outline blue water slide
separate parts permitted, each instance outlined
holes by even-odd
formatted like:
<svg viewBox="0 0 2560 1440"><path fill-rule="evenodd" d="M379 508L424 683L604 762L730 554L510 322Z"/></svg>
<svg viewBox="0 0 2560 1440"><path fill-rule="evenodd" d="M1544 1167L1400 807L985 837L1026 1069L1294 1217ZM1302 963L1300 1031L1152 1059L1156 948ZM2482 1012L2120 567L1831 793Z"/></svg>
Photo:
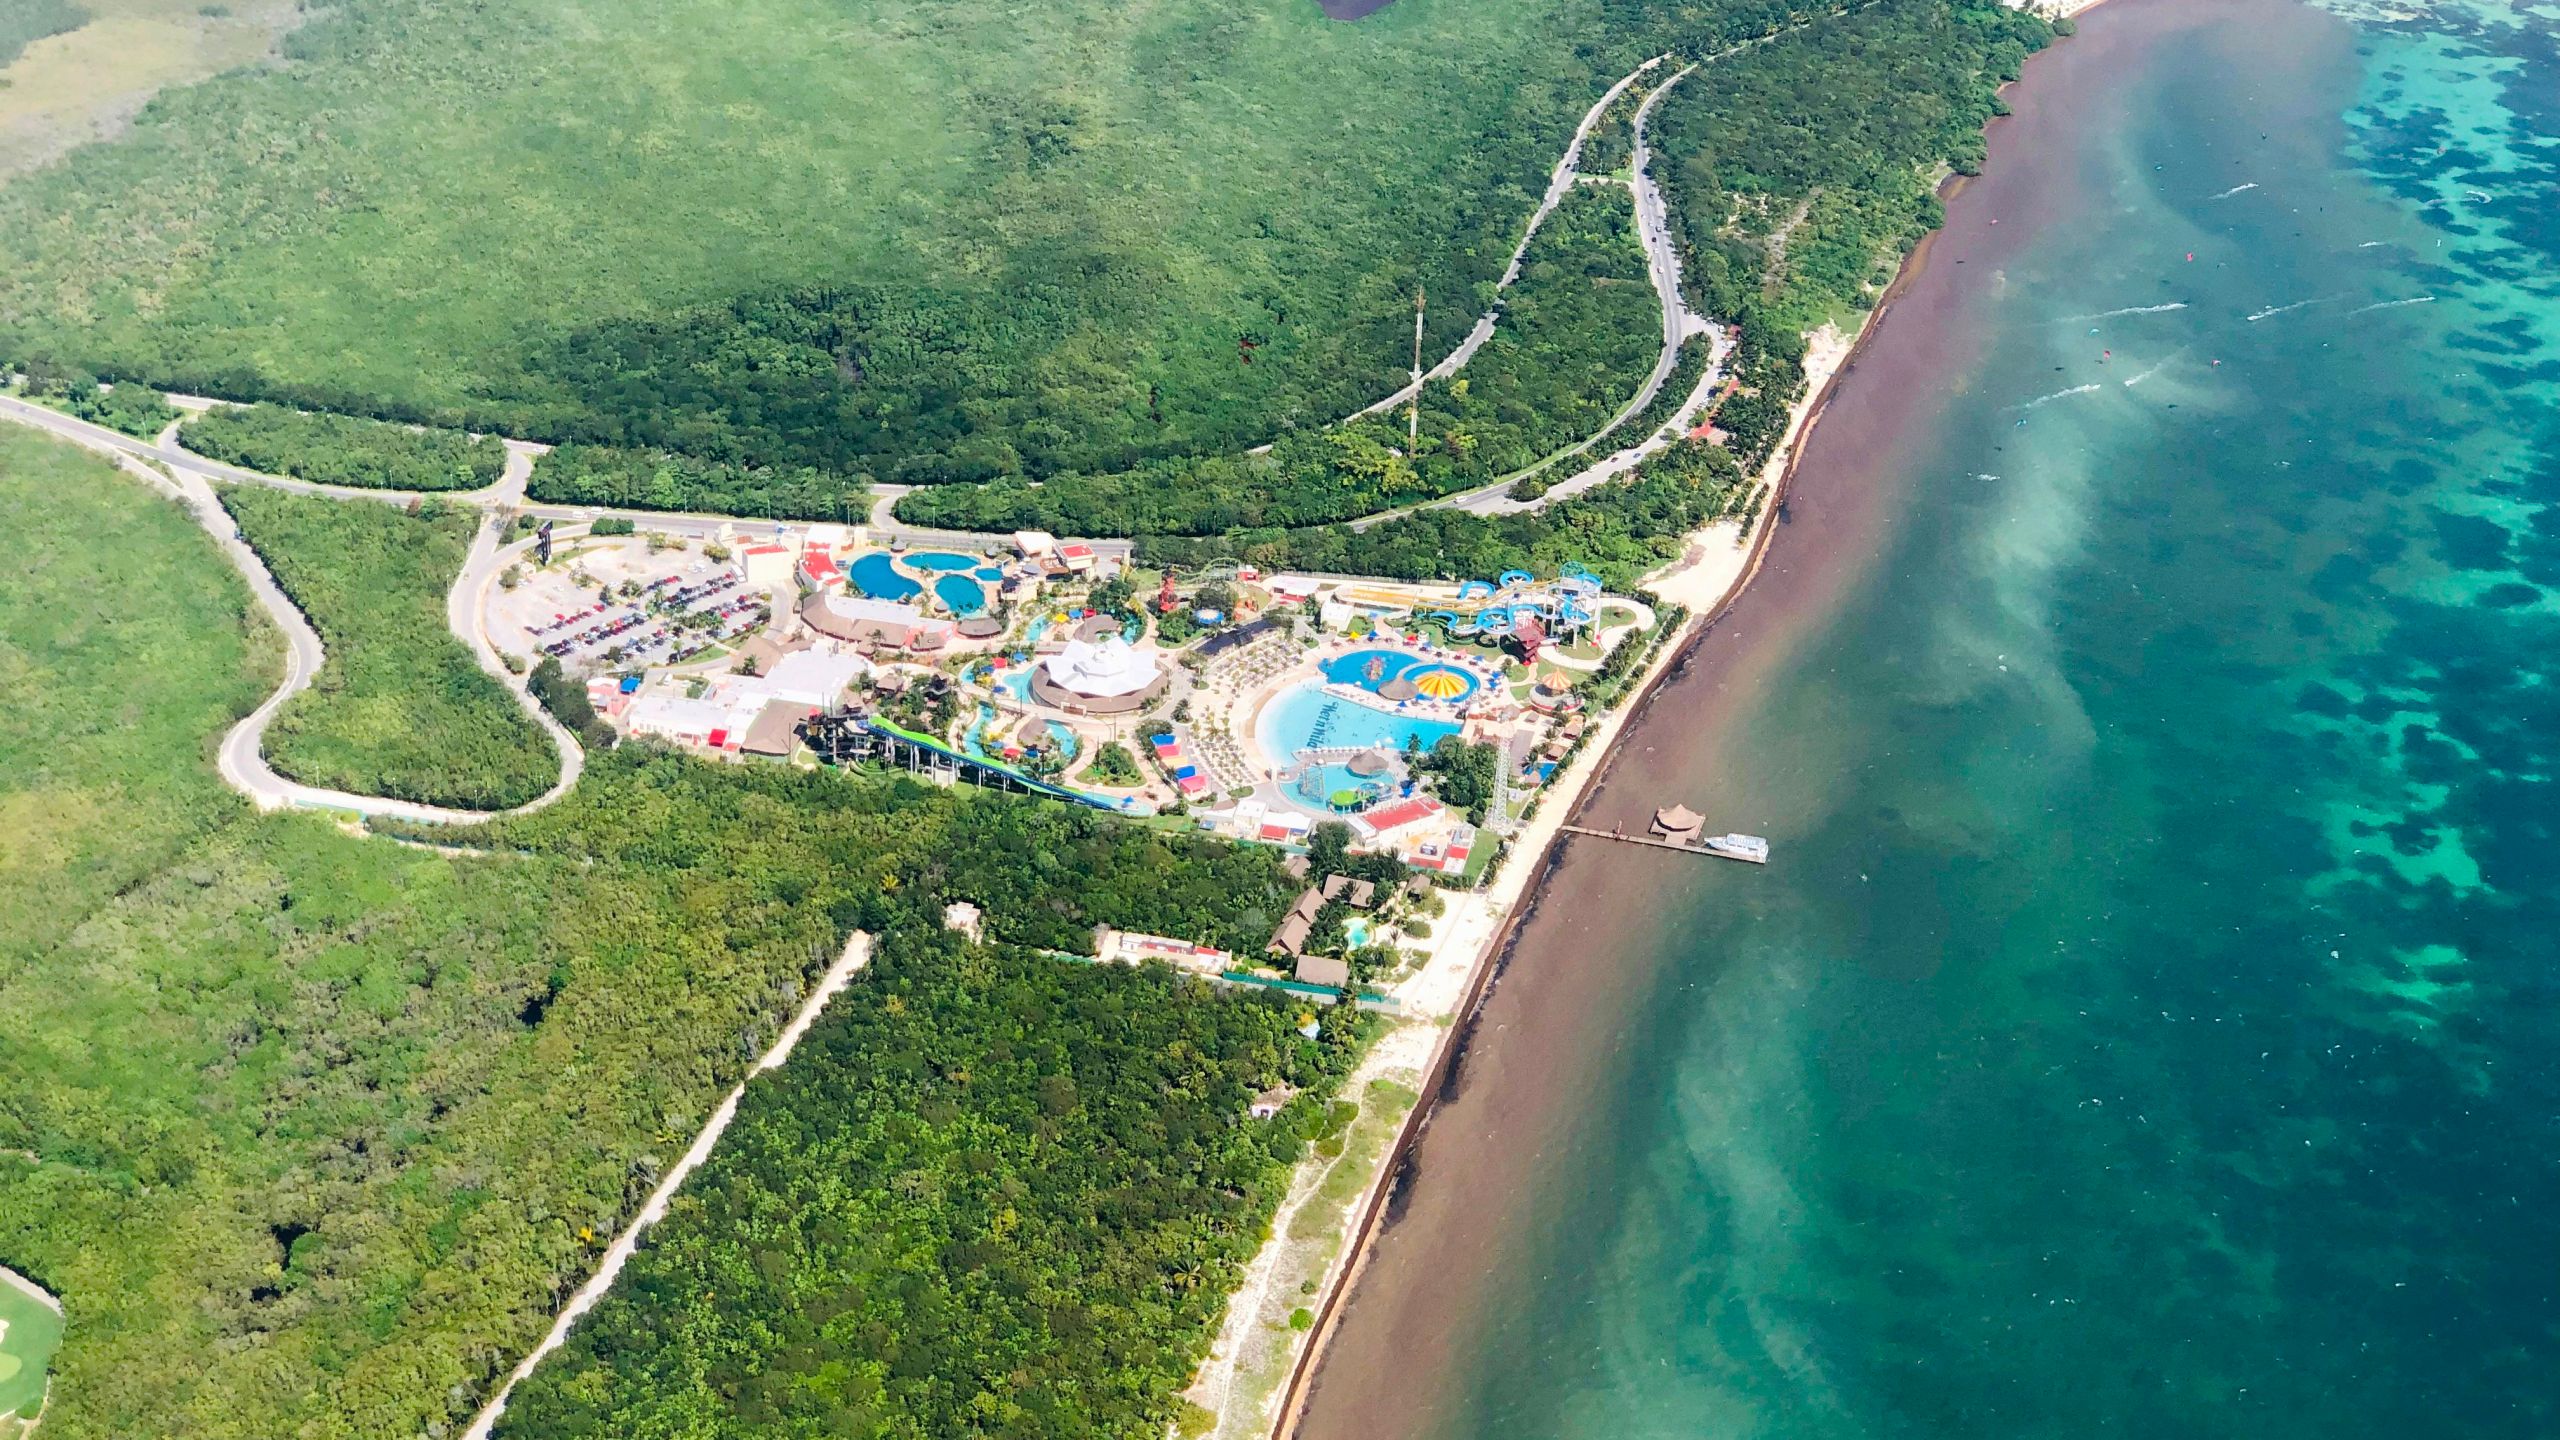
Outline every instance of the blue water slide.
<svg viewBox="0 0 2560 1440"><path fill-rule="evenodd" d="M1495 585L1482 580L1466 580L1459 583L1457 599L1461 602L1490 596L1495 592Z"/></svg>
<svg viewBox="0 0 2560 1440"><path fill-rule="evenodd" d="M1498 580L1499 588L1506 590L1518 585L1525 585L1533 582L1535 577L1528 572L1515 570L1502 573Z"/></svg>
<svg viewBox="0 0 2560 1440"><path fill-rule="evenodd" d="M1475 618L1475 628L1480 633L1494 635L1507 635L1513 633L1516 624L1512 607L1490 607L1479 612Z"/></svg>

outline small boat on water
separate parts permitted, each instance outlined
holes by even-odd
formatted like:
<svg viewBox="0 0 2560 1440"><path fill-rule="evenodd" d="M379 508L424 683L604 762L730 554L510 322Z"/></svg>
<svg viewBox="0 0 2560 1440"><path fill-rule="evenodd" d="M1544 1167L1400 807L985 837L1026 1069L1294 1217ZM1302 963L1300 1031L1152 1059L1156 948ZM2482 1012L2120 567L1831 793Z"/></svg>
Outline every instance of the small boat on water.
<svg viewBox="0 0 2560 1440"><path fill-rule="evenodd" d="M1722 857L1759 864L1768 864L1770 852L1769 842L1763 837L1738 833L1729 833L1704 839L1700 842L1701 848Z"/></svg>

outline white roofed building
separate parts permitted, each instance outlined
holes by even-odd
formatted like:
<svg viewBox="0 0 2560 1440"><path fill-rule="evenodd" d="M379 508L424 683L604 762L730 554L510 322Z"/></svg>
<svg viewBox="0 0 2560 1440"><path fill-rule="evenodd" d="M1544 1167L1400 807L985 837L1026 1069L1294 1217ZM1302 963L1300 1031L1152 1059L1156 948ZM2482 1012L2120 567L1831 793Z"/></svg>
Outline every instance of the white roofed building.
<svg viewBox="0 0 2560 1440"><path fill-rule="evenodd" d="M783 655L766 674L745 679L739 686L741 694L821 708L834 707L847 688L869 673L872 667L860 655L804 650Z"/></svg>
<svg viewBox="0 0 2560 1440"><path fill-rule="evenodd" d="M1030 682L1033 695L1045 704L1082 713L1123 713L1136 710L1163 693L1168 679L1159 659L1114 633L1097 642L1077 638L1041 661Z"/></svg>

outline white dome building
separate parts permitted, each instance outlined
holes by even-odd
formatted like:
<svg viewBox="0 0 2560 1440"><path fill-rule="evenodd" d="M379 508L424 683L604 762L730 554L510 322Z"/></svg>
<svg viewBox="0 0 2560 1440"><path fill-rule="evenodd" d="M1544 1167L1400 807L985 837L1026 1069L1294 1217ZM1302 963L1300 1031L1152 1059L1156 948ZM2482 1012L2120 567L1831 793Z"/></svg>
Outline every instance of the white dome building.
<svg viewBox="0 0 2560 1440"><path fill-rule="evenodd" d="M1097 714L1127 713L1141 707L1162 693L1168 681L1160 660L1115 634L1098 641L1072 640L1061 651L1045 658L1031 680L1031 693L1043 703L1076 713Z"/></svg>

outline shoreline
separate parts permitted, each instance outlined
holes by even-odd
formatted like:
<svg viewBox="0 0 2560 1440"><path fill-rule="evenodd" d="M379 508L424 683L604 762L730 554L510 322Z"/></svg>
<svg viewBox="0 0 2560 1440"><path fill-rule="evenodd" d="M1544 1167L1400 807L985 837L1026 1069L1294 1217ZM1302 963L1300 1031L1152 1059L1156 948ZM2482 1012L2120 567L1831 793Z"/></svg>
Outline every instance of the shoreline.
<svg viewBox="0 0 2560 1440"><path fill-rule="evenodd" d="M1579 821L1627 752L1619 741L1735 607L1763 569L1810 438L1845 378L1913 282L1925 271L1944 226L1923 236L1902 259L1889 283L1850 335L1829 324L1807 335L1806 392L1792 407L1788 428L1754 486L1759 505L1747 527L1718 520L1686 534L1684 555L1648 577L1641 588L1690 612L1658 645L1624 702L1597 721L1589 766L1578 765L1517 838L1502 876L1475 897L1494 905L1489 927L1466 965L1452 1011L1416 1006L1416 1017L1383 1039L1346 1086L1367 1085L1378 1054L1415 1028L1432 1023L1439 1032L1414 1087L1418 1098L1396 1126L1395 1139L1348 1212L1339 1251L1326 1265L1314 1296L1314 1324L1287 1344L1288 1366L1277 1409L1242 1427L1221 1411L1216 1431L1292 1440L1346 1303L1375 1253L1382 1225L1399 1211L1413 1175L1413 1152L1442 1103L1449 1099L1489 995L1506 972L1527 924L1536 918L1563 853L1563 825ZM1308 1164L1235 1293L1238 1299L1269 1284L1267 1269L1286 1240L1281 1227L1311 1176L1318 1181L1336 1167ZM1223 1362L1232 1374L1246 1316L1233 1300L1203 1375ZM2068 0L2048 5L2009 1L2066 20L2094 8L2104 0ZM1934 192L1949 203L1978 177L1952 174ZM1441 963L1444 950L1436 947L1413 982Z"/></svg>

